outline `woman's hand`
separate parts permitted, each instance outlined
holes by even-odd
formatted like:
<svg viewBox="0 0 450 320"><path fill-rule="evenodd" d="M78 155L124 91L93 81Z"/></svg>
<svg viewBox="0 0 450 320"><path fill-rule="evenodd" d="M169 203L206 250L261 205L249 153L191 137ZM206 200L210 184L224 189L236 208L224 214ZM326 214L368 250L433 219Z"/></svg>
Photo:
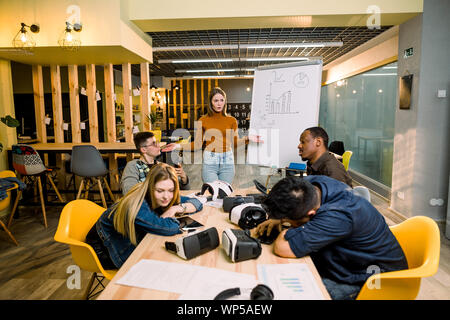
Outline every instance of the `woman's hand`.
<svg viewBox="0 0 450 320"><path fill-rule="evenodd" d="M171 144L168 144L163 147L162 146L161 152L170 152L176 149L180 149L182 145L174 143L169 143Z"/></svg>
<svg viewBox="0 0 450 320"><path fill-rule="evenodd" d="M181 179L183 184L186 184L187 182L187 176L180 163L179 163L174 167L177 174Z"/></svg>
<svg viewBox="0 0 450 320"><path fill-rule="evenodd" d="M164 211L164 213L159 217L165 218L170 218L168 217L176 218L174 217L178 214L176 213L181 213L185 210L179 205L175 205Z"/></svg>
<svg viewBox="0 0 450 320"><path fill-rule="evenodd" d="M277 228L280 233L282 229L281 220L277 219L268 219L260 224L254 229L252 231L254 235L254 237L258 237L263 235L265 233L269 236L273 228Z"/></svg>

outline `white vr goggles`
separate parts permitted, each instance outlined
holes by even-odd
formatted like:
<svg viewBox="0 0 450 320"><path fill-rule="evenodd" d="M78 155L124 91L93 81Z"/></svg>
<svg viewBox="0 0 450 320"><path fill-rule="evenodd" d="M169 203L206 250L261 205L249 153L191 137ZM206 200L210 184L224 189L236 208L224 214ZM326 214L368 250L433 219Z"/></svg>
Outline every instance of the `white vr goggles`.
<svg viewBox="0 0 450 320"><path fill-rule="evenodd" d="M230 195L233 191L233 189L230 184L224 181L218 180L215 181L210 183L204 183L203 185L200 193L197 193L197 195L202 195L208 190L211 195L211 200L214 201L218 199L222 199Z"/></svg>
<svg viewBox="0 0 450 320"><path fill-rule="evenodd" d="M245 229L251 229L255 227L267 219L267 215L265 211L260 204L250 203L244 203L234 207L231 211L229 217L230 221L235 224L239 225L240 228Z"/></svg>

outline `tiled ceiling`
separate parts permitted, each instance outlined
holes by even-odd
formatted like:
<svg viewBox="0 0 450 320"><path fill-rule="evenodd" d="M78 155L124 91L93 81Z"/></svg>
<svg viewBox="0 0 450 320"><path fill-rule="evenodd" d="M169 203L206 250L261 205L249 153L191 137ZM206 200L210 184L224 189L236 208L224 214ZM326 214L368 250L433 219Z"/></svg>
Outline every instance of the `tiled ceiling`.
<svg viewBox="0 0 450 320"><path fill-rule="evenodd" d="M212 69L235 68L251 68L281 62L255 61L242 61L207 63L184 63L180 64L166 63L158 63L162 59L224 58L269 57L294 57L298 56L311 57L321 57L324 66L334 60L371 39L390 28L392 26L384 26L379 29L369 29L365 27L335 27L291 28L245 29L206 30L194 31L148 32L153 40L153 47L193 46L251 44L270 44L275 43L280 44L306 42L327 42L342 41L343 45L339 47L305 48L297 48L233 49L158 51L153 53L153 64L150 64L150 72L151 76L181 77L186 74L174 72L179 69ZM137 65L133 67L133 74L139 74L139 66ZM242 71L238 74L245 74L249 72Z"/></svg>

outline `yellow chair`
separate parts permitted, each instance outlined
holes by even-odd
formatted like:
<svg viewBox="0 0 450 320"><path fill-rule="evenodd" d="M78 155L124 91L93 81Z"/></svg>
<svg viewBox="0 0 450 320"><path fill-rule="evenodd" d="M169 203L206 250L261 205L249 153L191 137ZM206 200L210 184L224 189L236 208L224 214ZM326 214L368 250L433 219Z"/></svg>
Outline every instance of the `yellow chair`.
<svg viewBox="0 0 450 320"><path fill-rule="evenodd" d="M342 156L342 162L346 170L348 171L350 160L352 156L353 152L351 151L345 151Z"/></svg>
<svg viewBox="0 0 450 320"><path fill-rule="evenodd" d="M11 199L11 190L16 189L18 188L17 184L15 188L8 189L6 198L2 200L0 200L0 211L4 210L10 205ZM3 221L0 220L0 226L4 229L8 236L12 239L14 243L18 246L18 243L10 231L3 222ZM15 173L9 170L5 170L0 172L0 178L15 177L16 177ZM15 201L14 206L11 212L11 216L14 215L15 210L17 206L17 201ZM17 200L19 199L19 195L17 195Z"/></svg>
<svg viewBox="0 0 450 320"><path fill-rule="evenodd" d="M106 209L88 200L82 199L70 201L63 209L61 213L59 223L54 238L55 241L70 245L70 247L73 261L82 269L93 273L86 290L85 297L87 300L100 292L93 294L96 288L100 285L104 288L102 281L104 278L111 280L118 270L104 270L93 248L85 242L86 235ZM92 291L90 290L95 280L98 282ZM97 275L97 273L101 273L104 277Z"/></svg>
<svg viewBox="0 0 450 320"><path fill-rule="evenodd" d="M438 271L440 252L440 231L435 221L428 217L422 216L416 216L390 228L400 244L405 254L409 268L405 270L375 274L368 278L358 295L357 300L413 300L417 297L420 287L421 278L434 275Z"/></svg>

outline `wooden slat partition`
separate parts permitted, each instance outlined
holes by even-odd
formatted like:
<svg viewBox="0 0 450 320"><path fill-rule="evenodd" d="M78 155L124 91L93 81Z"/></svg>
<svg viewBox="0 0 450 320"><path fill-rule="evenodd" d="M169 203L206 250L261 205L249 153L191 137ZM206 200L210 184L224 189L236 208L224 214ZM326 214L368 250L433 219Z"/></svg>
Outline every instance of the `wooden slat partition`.
<svg viewBox="0 0 450 320"><path fill-rule="evenodd" d="M42 65L33 65L32 68L33 93L34 97L35 116L37 135L37 139L43 143L47 143L47 135L45 121L45 112L44 91L43 86Z"/></svg>
<svg viewBox="0 0 450 320"><path fill-rule="evenodd" d="M79 92L78 77L78 65L68 65L69 91L70 106L71 120L72 138L72 142L77 143L81 143L82 139L81 139L80 116Z"/></svg>
<svg viewBox="0 0 450 320"><path fill-rule="evenodd" d="M177 122L177 107L176 109L177 101L176 94L177 90L173 89L172 89L173 95L172 106L173 113L172 121L169 121L170 124L171 122L174 126L175 129ZM176 80L172 80L172 88L176 85Z"/></svg>
<svg viewBox="0 0 450 320"><path fill-rule="evenodd" d="M132 85L131 78L131 63L123 63L122 66L122 70L123 92L124 116L125 136L125 141L130 143L133 142L133 136L132 132L133 128L132 109L132 100L131 89Z"/></svg>
<svg viewBox="0 0 450 320"><path fill-rule="evenodd" d="M197 79L194 79L194 122L197 121L198 116L198 112L197 97Z"/></svg>
<svg viewBox="0 0 450 320"><path fill-rule="evenodd" d="M64 141L63 123L62 104L61 88L60 69L60 65L51 65L50 68L51 76L52 98L53 117L54 127L54 131L55 143L63 143Z"/></svg>
<svg viewBox="0 0 450 320"><path fill-rule="evenodd" d="M205 99L204 90L204 82L203 80L199 80L201 81L201 106L203 114L206 114L207 110L206 111L204 100L205 100L204 97Z"/></svg>
<svg viewBox="0 0 450 320"><path fill-rule="evenodd" d="M153 130L150 119L148 117L151 111L150 108L150 99L149 76L149 63L145 62L140 64L140 69L141 85L140 94L141 116L141 120L143 131Z"/></svg>
<svg viewBox="0 0 450 320"><path fill-rule="evenodd" d="M90 64L86 66L86 82L87 86L86 90L87 92L88 106L89 118L89 122L90 142L95 143L99 142L98 131L98 115L97 111L96 90L96 83L95 64Z"/></svg>
<svg viewBox="0 0 450 320"><path fill-rule="evenodd" d="M116 137L116 124L115 113L114 90L114 83L113 64L106 64L104 67L105 94L105 102L106 124L107 131L106 140L108 142L115 142L117 138Z"/></svg>

